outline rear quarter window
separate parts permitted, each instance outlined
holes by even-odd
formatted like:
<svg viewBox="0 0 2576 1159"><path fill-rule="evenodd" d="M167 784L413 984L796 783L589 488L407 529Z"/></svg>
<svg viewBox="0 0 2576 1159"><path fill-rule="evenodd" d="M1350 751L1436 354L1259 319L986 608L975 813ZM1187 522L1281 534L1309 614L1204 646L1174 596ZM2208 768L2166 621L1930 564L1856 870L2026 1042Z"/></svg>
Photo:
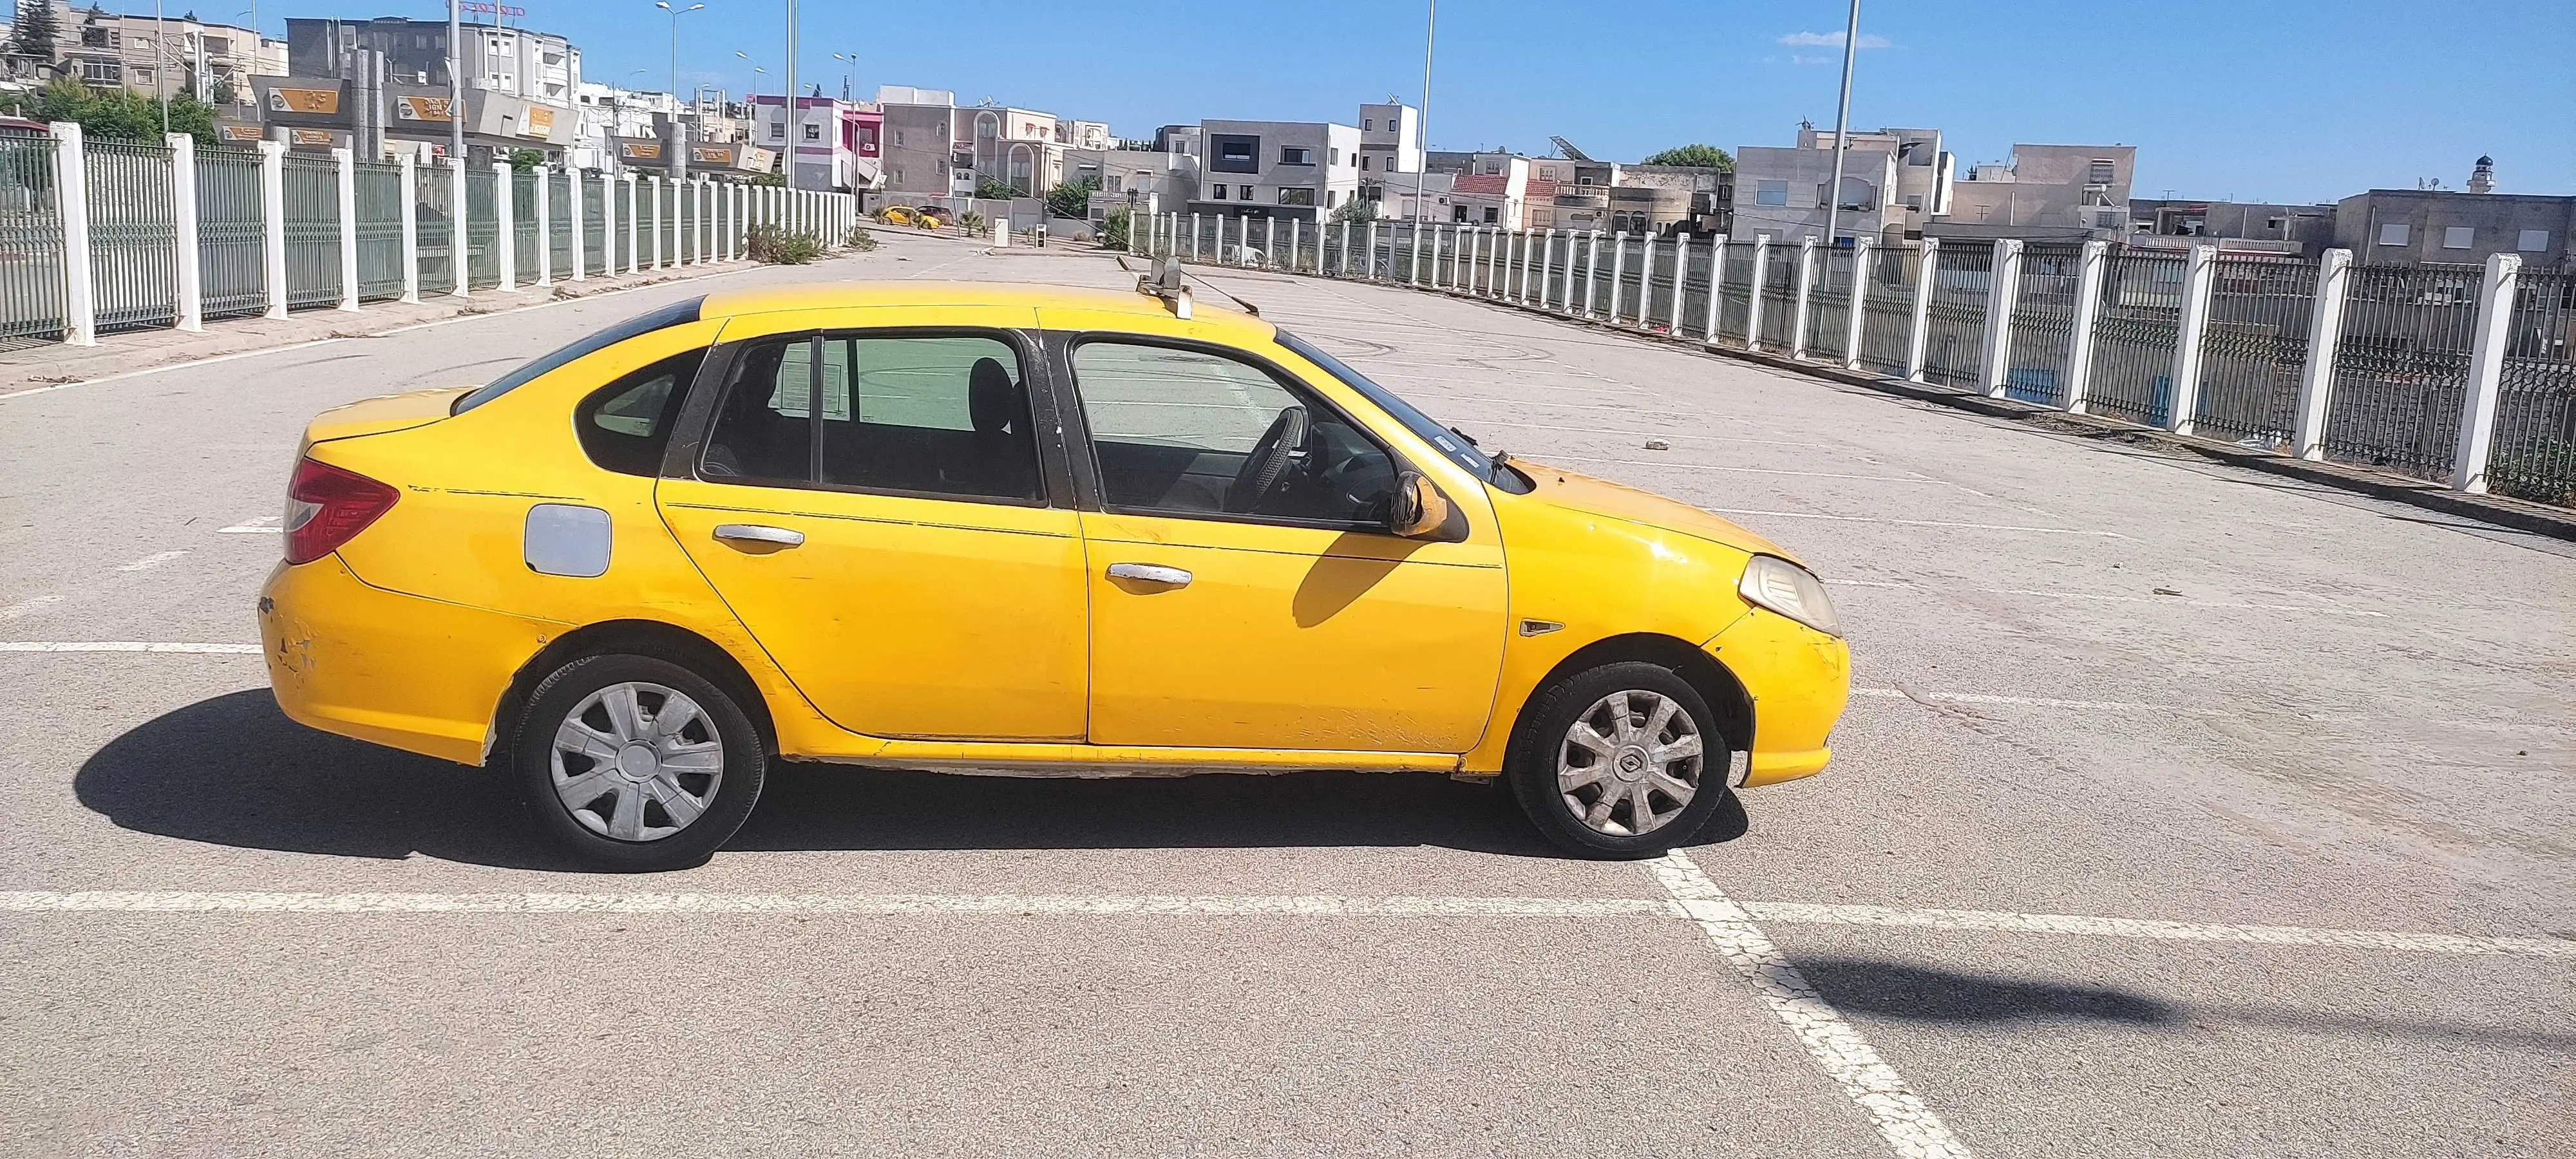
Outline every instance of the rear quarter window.
<svg viewBox="0 0 2576 1159"><path fill-rule="evenodd" d="M670 435L684 399L705 358L706 350L698 347L637 370L591 393L575 408L575 425L583 450L594 464L606 470L641 476L658 476Z"/></svg>

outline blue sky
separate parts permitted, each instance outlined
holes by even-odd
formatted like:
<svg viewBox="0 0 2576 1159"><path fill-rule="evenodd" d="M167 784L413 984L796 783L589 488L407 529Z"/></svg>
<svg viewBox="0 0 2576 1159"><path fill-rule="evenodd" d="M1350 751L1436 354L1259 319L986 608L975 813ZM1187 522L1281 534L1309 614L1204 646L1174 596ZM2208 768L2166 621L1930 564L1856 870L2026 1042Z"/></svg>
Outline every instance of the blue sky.
<svg viewBox="0 0 2576 1159"><path fill-rule="evenodd" d="M2478 153L2494 154L2505 192L2576 193L2576 0L1865 0L1852 123L1940 127L1964 165L2003 158L2014 143L2124 143L2139 147L2137 195L2317 201L2434 176L2457 188ZM1424 14L1419 0L1326 0L1289 6L1199 2L868 4L805 0L802 79L838 94L845 71L862 98L880 83L911 84L1109 123L1121 136L1206 117L1351 120L1356 103L1397 95L1419 102ZM1452 0L1443 5L1429 129L1433 147L1545 149L1560 134L1597 157L1628 160L1674 143L1788 144L1801 117L1829 126L1834 115L1844 4L1834 0L1594 3ZM574 37L590 80L667 88L671 25L649 0L523 0L529 25ZM747 90L755 77L735 52L748 52L778 85L782 0L706 0L708 9L680 18L681 81ZM261 21L274 36L287 15L443 14L438 3L288 0L262 6Z"/></svg>

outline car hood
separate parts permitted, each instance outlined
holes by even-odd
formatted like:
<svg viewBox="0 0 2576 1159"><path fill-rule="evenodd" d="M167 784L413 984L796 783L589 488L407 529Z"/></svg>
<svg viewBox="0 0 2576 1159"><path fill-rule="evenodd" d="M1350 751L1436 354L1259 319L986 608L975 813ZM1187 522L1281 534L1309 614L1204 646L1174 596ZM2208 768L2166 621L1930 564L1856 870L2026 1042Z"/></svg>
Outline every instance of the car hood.
<svg viewBox="0 0 2576 1159"><path fill-rule="evenodd" d="M1773 555L1806 565L1764 537L1709 512L1653 493L1537 462L1514 459L1513 464L1536 484L1527 498L1570 510L1712 541L1749 553Z"/></svg>
<svg viewBox="0 0 2576 1159"><path fill-rule="evenodd" d="M423 390L367 399L322 412L308 424L305 435L308 444L414 428L448 418L457 397L475 388L467 386Z"/></svg>

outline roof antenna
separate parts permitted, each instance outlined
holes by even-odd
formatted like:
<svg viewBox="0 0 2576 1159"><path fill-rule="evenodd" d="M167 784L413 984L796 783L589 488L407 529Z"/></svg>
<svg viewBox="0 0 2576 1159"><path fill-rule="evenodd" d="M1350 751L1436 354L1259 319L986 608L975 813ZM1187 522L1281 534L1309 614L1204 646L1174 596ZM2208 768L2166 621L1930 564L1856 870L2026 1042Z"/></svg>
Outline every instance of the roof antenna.
<svg viewBox="0 0 2576 1159"><path fill-rule="evenodd" d="M1181 321L1190 319L1191 292L1187 283L1195 282L1231 302L1251 316L1260 317L1260 310L1253 304L1185 270L1180 262L1169 256L1157 256L1149 273L1140 276L1137 286L1138 292L1164 301ZM1134 272L1123 257L1115 257L1122 271Z"/></svg>

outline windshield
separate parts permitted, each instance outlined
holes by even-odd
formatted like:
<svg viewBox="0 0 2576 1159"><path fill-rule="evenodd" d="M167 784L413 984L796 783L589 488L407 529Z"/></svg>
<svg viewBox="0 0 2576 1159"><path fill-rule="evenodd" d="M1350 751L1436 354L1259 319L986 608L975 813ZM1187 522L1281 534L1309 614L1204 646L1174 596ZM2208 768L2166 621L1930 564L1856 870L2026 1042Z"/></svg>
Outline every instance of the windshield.
<svg viewBox="0 0 2576 1159"><path fill-rule="evenodd" d="M704 299L702 295L668 305L612 325L529 362L460 398L450 413L461 414L582 357L637 336L699 320Z"/></svg>
<svg viewBox="0 0 2576 1159"><path fill-rule="evenodd" d="M1309 360L1361 394L1465 470L1488 483L1494 483L1494 465L1459 434L1426 415L1390 391L1323 351L1282 329L1277 332L1276 340L1283 346Z"/></svg>

